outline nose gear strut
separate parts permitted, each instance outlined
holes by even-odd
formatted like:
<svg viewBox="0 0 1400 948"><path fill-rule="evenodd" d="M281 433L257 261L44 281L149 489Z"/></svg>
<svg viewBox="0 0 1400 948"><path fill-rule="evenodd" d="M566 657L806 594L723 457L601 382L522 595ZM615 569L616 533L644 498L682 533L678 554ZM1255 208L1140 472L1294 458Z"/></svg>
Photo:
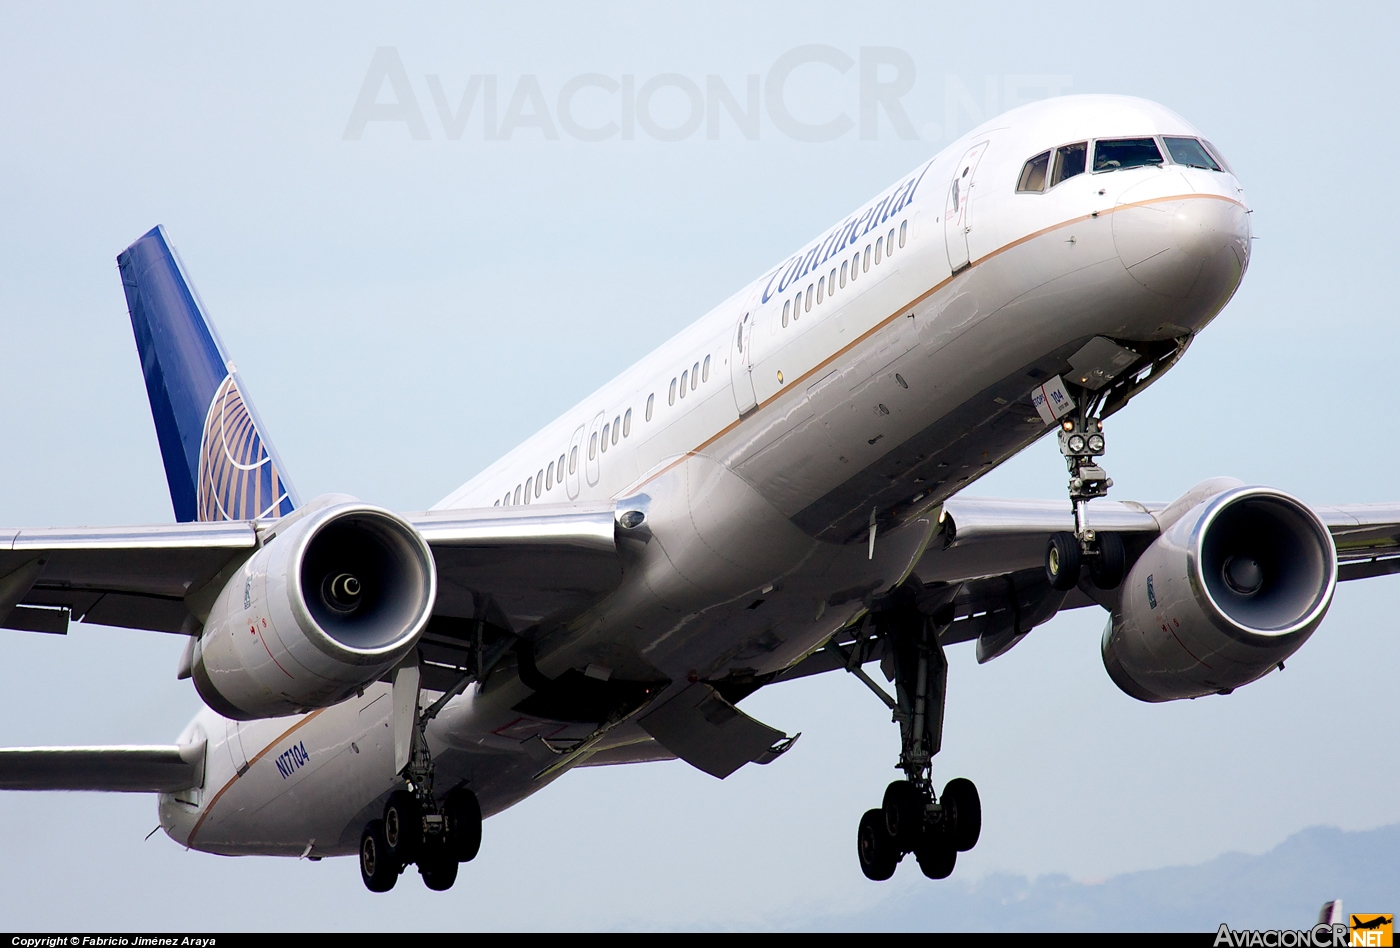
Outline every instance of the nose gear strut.
<svg viewBox="0 0 1400 948"><path fill-rule="evenodd" d="M1087 566L1095 586L1104 589L1115 589L1122 581L1125 565L1125 555L1121 537L1115 533L1098 533L1088 523L1088 501L1105 496L1114 483L1099 462L1106 449L1102 420L1087 410L1091 399L1077 398L1079 406L1059 423L1058 446L1066 461L1069 474L1068 490L1075 517L1075 531L1052 534L1048 541L1045 564L1047 580L1053 588L1063 591L1071 590L1078 584L1082 568Z"/></svg>

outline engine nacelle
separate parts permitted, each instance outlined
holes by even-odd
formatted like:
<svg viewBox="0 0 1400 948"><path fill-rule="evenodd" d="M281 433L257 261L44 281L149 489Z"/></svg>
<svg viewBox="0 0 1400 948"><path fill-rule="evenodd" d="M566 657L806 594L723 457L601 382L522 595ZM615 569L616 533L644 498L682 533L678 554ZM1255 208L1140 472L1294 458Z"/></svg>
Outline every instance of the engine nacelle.
<svg viewBox="0 0 1400 948"><path fill-rule="evenodd" d="M1320 624L1332 601L1337 577L1335 545L1325 525L1308 506L1281 491L1260 487L1240 487L1217 494L1191 508L1166 528L1135 563L1123 585L1120 602L1102 639L1102 656L1109 675L1124 693L1144 701L1157 702L1226 692L1260 678L1294 653Z"/></svg>
<svg viewBox="0 0 1400 948"><path fill-rule="evenodd" d="M191 672L199 694L210 707L227 717L243 720L277 716L332 705L381 676L414 649L431 616L436 590L435 567L429 547L412 526L386 510L357 503L336 503L295 517L233 575L216 599L192 657Z"/></svg>

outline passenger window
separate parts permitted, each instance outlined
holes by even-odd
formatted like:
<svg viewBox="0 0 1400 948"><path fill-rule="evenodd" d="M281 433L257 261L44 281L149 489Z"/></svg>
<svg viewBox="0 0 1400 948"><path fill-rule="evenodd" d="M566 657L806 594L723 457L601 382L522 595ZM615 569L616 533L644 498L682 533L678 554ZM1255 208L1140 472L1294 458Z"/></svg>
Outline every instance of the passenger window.
<svg viewBox="0 0 1400 948"><path fill-rule="evenodd" d="M616 416L613 423L611 443L615 445L617 444L620 436L621 418Z"/></svg>
<svg viewBox="0 0 1400 948"><path fill-rule="evenodd" d="M848 262L843 261L840 270L840 285L843 289L846 286L847 280Z"/></svg>
<svg viewBox="0 0 1400 948"><path fill-rule="evenodd" d="M579 448L575 445L571 450L569 456L569 466L568 464L569 473L575 473L577 469L577 461Z"/></svg>
<svg viewBox="0 0 1400 948"><path fill-rule="evenodd" d="M553 488L554 480L555 465L553 461L551 461L548 466L545 477L546 483L546 490L550 490Z"/></svg>
<svg viewBox="0 0 1400 948"><path fill-rule="evenodd" d="M899 230L899 236L898 243L900 248L904 247L906 243L906 237L908 221L906 220L901 223Z"/></svg>
<svg viewBox="0 0 1400 948"><path fill-rule="evenodd" d="M645 418L648 422L652 420L654 407L654 393L649 395L646 406Z"/></svg>
<svg viewBox="0 0 1400 948"><path fill-rule="evenodd" d="M524 487L524 503L528 505L531 501L531 494L533 483L533 478L527 478Z"/></svg>
<svg viewBox="0 0 1400 948"><path fill-rule="evenodd" d="M518 505L521 501L521 486L517 485L514 492L514 499L513 503Z"/></svg>
<svg viewBox="0 0 1400 948"><path fill-rule="evenodd" d="M791 308L791 300L789 300L784 303L781 322L783 327L786 328L789 324Z"/></svg>
<svg viewBox="0 0 1400 948"><path fill-rule="evenodd" d="M861 256L858 250L851 262L851 280L853 281L858 277L860 270L860 262Z"/></svg>
<svg viewBox="0 0 1400 948"><path fill-rule="evenodd" d="M817 289L816 301L819 305L823 301L826 279L824 275L818 280Z"/></svg>
<svg viewBox="0 0 1400 948"><path fill-rule="evenodd" d="M810 283L805 294L805 303L804 310L810 312L813 302L814 287Z"/></svg>
<svg viewBox="0 0 1400 948"><path fill-rule="evenodd" d="M1159 166L1164 162L1155 141L1150 138L1138 138L1104 141L1096 141L1095 146L1093 170L1095 173L1147 166Z"/></svg>
<svg viewBox="0 0 1400 948"><path fill-rule="evenodd" d="M691 391L695 390L698 386L699 382L700 363L698 361L692 366L691 385Z"/></svg>
<svg viewBox="0 0 1400 948"><path fill-rule="evenodd" d="M1086 168L1087 143L1081 142L1059 147L1056 152L1054 169L1051 178L1050 184L1052 188L1065 180L1083 173Z"/></svg>
<svg viewBox="0 0 1400 948"><path fill-rule="evenodd" d="M868 244L864 251L862 270L868 272L871 264L871 248Z"/></svg>
<svg viewBox="0 0 1400 948"><path fill-rule="evenodd" d="M602 430L601 449L604 453L608 450L609 443L610 425L605 423Z"/></svg>
<svg viewBox="0 0 1400 948"><path fill-rule="evenodd" d="M707 355L704 360L702 372L702 381L707 382L709 377L711 357Z"/></svg>
<svg viewBox="0 0 1400 948"><path fill-rule="evenodd" d="M802 309L802 294L800 291L793 301L793 320L796 321L800 316Z"/></svg>
<svg viewBox="0 0 1400 948"><path fill-rule="evenodd" d="M877 265L881 262L882 256L882 247L884 238L878 238L875 244L874 261Z"/></svg>
<svg viewBox="0 0 1400 948"><path fill-rule="evenodd" d="M680 389L679 393L682 400L686 395L688 386L689 370L687 370L682 372L680 379Z"/></svg>
<svg viewBox="0 0 1400 948"><path fill-rule="evenodd" d="M511 505L511 495L508 490L501 503L506 506Z"/></svg>
<svg viewBox="0 0 1400 948"><path fill-rule="evenodd" d="M589 451L589 459L591 460L597 458L597 447L598 437L596 431L590 436Z"/></svg>
<svg viewBox="0 0 1400 948"><path fill-rule="evenodd" d="M674 378L671 380L668 399L668 404L674 406L676 399L677 380Z"/></svg>
<svg viewBox="0 0 1400 948"><path fill-rule="evenodd" d="M535 480L535 488L534 495L536 498L540 497L543 489L542 483L544 476L544 469L540 469L537 473Z"/></svg>
<svg viewBox="0 0 1400 948"><path fill-rule="evenodd" d="M1164 137L1164 142L1172 160L1176 163L1190 167L1216 171L1221 171L1220 167L1198 140L1192 138L1170 137Z"/></svg>
<svg viewBox="0 0 1400 948"><path fill-rule="evenodd" d="M886 256L892 255L895 249L895 232L894 228L891 228L886 237Z"/></svg>
<svg viewBox="0 0 1400 948"><path fill-rule="evenodd" d="M1044 191L1047 177L1051 153L1047 151L1028 160L1023 168L1015 190L1019 193L1036 193Z"/></svg>
<svg viewBox="0 0 1400 948"><path fill-rule="evenodd" d="M629 436L631 427L632 410L629 408L625 413L623 420L623 437Z"/></svg>
<svg viewBox="0 0 1400 948"><path fill-rule="evenodd" d="M496 500L493 506L499 507L503 504L501 500Z"/></svg>

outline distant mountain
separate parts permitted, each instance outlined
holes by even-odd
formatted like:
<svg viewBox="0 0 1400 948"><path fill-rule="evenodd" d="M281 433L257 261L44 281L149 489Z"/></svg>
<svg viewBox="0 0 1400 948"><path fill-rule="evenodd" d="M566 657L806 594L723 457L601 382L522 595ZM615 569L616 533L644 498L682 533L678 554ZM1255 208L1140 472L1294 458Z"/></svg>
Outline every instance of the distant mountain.
<svg viewBox="0 0 1400 948"><path fill-rule="evenodd" d="M1099 884L1078 883L1060 874L1031 879L1001 872L970 883L928 881L853 914L792 918L777 923L782 927L823 930L1037 931L1213 931L1224 921L1235 929L1310 928L1323 902L1341 897L1346 912L1393 912L1400 908L1400 828L1400 824L1365 831L1348 833L1332 827L1315 827L1300 831L1263 856L1228 853L1203 864L1128 873Z"/></svg>

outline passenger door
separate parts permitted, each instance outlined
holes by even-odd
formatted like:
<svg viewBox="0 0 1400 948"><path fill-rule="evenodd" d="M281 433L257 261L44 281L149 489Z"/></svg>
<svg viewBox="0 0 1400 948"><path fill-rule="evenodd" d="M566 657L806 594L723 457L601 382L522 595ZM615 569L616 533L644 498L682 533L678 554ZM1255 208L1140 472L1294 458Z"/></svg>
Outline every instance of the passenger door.
<svg viewBox="0 0 1400 948"><path fill-rule="evenodd" d="M976 169L988 145L986 140L969 148L956 167L947 195L944 216L945 241L950 269L955 273L970 264L968 237L972 224L971 207Z"/></svg>
<svg viewBox="0 0 1400 948"><path fill-rule="evenodd" d="M756 407L756 397L752 377L752 336L753 320L751 311L745 310L732 337L730 362L732 386L737 409L741 417Z"/></svg>
<svg viewBox="0 0 1400 948"><path fill-rule="evenodd" d="M579 468L586 462L582 456L584 448L584 438L585 430L584 426L578 426L571 439L565 462L569 467L566 483L567 494L570 500L577 500L580 490L580 481Z"/></svg>
<svg viewBox="0 0 1400 948"><path fill-rule="evenodd" d="M585 468L587 482L591 487L598 483L600 475L600 456L601 452L598 448L597 438L604 422L604 413L600 412L593 420L590 426L587 439L583 445L582 450L586 457Z"/></svg>

